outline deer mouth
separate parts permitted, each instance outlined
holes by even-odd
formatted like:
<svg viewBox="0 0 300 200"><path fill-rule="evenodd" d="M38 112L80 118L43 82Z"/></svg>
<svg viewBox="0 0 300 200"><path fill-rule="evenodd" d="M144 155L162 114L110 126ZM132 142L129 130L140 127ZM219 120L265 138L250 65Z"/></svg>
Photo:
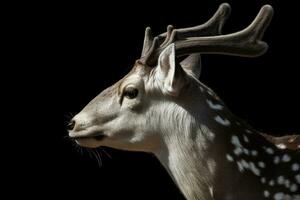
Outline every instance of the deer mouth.
<svg viewBox="0 0 300 200"><path fill-rule="evenodd" d="M86 139L94 139L98 141L102 141L106 136L101 132L95 132L97 133L89 134L90 135L74 136L70 138L77 140Z"/></svg>

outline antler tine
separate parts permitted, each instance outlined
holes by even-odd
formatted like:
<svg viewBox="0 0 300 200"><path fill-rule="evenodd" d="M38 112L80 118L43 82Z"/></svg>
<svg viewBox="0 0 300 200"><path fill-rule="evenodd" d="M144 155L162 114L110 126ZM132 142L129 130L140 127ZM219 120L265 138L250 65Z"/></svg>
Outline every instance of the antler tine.
<svg viewBox="0 0 300 200"><path fill-rule="evenodd" d="M155 53L155 49L157 49L159 45L158 44L158 37L155 37L153 40L152 44L151 45L151 46L146 54L140 59L141 63L145 64L149 64L146 62L151 59L150 58L152 55L154 51Z"/></svg>
<svg viewBox="0 0 300 200"><path fill-rule="evenodd" d="M251 32L250 37L252 36L253 40L255 40L260 41L262 38L266 29L270 23L272 19L273 15L273 10L272 6L268 5L264 5L266 6L263 6L257 16L254 20L248 27L245 31L247 31Z"/></svg>
<svg viewBox="0 0 300 200"><path fill-rule="evenodd" d="M151 46L155 46L162 49L169 45L177 39L182 39L188 37L194 36L198 37L200 36L217 35L221 34L222 28L226 20L230 14L231 9L229 4L223 2L219 7L215 14L204 24L193 27L179 29L175 29L171 24L167 28L167 32L160 34L157 38L157 44L153 45L148 41L154 41L149 38L147 30L145 34L144 45L141 58L141 61L149 65L155 64L158 57L155 53L156 48L150 48ZM152 49L153 51L149 50Z"/></svg>
<svg viewBox="0 0 300 200"><path fill-rule="evenodd" d="M164 46L170 39L171 38L175 37L174 36L174 27L172 25L168 25L167 28L167 32L163 34L165 35L162 37L158 36L158 39L159 41L163 39L164 38L165 38L163 42L160 46Z"/></svg>
<svg viewBox="0 0 300 200"><path fill-rule="evenodd" d="M198 37L188 38L185 40L175 41L177 56L185 55L198 52L199 53L210 53L230 55L249 57L256 57L261 55L266 52L268 47L266 43L260 40L262 38L263 34L270 22L272 18L273 14L273 8L269 5L264 5L261 9L254 21L246 28L242 31L231 34L218 36L208 37ZM157 49L156 55L158 54L164 49Z"/></svg>
<svg viewBox="0 0 300 200"><path fill-rule="evenodd" d="M150 27L147 27L145 31L145 34L144 39L142 52L141 57L145 56L147 52L148 52L152 45L153 41L152 32Z"/></svg>
<svg viewBox="0 0 300 200"><path fill-rule="evenodd" d="M231 8L229 4L228 3L224 3L220 5L218 9L215 13L208 21L203 24L197 26L186 28L176 29L177 33L176 37L178 39L190 37L196 37L212 35L218 35L222 34L222 29L225 22L228 18L230 14L231 10ZM158 36L160 38L165 38L167 33L164 33Z"/></svg>

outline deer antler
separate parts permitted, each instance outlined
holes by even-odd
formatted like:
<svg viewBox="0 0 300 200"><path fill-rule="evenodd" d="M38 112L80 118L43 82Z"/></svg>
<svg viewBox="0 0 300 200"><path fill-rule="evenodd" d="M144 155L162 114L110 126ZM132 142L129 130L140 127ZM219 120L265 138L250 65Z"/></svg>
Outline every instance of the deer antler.
<svg viewBox="0 0 300 200"><path fill-rule="evenodd" d="M215 14L204 24L193 27L186 28L176 29L170 24L167 28L167 32L163 33L158 36L154 38L152 36L150 27L147 27L145 31L144 43L141 57L140 61L146 64L151 60L154 52L157 48L164 49L175 40L182 40L188 37L196 37L214 35L220 35L222 31L223 26L227 18L229 17L231 9L229 4L223 2L219 7Z"/></svg>
<svg viewBox="0 0 300 200"><path fill-rule="evenodd" d="M262 37L272 18L273 14L273 8L269 5L264 5L261 9L257 16L249 26L243 30L235 33L224 35L201 37L200 25L198 31L194 31L196 27L192 28L180 29L181 33L169 26L165 37L165 41L160 45L158 45L161 37L164 37L165 33L153 39L151 47L147 52L144 57L141 58L142 62L150 66L156 64L159 55L168 44L175 43L176 52L177 56L181 56L191 54L193 53L220 54L250 57L254 57L259 56L266 52L268 46L265 42L261 41ZM208 22L212 21L221 9L226 4L222 4L216 14ZM223 21L219 24L223 24L224 18L216 18ZM211 26L213 31L214 26Z"/></svg>

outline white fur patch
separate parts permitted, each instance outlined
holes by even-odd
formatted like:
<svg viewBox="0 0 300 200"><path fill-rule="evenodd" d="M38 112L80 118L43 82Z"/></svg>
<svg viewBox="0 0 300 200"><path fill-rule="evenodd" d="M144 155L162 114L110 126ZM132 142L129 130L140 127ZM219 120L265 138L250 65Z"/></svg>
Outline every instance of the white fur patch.
<svg viewBox="0 0 300 200"><path fill-rule="evenodd" d="M232 156L228 154L226 154L226 159L231 162L235 161L234 160Z"/></svg>
<svg viewBox="0 0 300 200"><path fill-rule="evenodd" d="M210 108L214 110L222 110L223 108L223 106L219 104L215 104L211 101L207 99L206 101Z"/></svg>
<svg viewBox="0 0 300 200"><path fill-rule="evenodd" d="M236 147L233 152L234 152L234 154L238 156L242 154L243 152L242 148L238 147Z"/></svg>
<svg viewBox="0 0 300 200"><path fill-rule="evenodd" d="M225 126L229 126L231 124L229 120L225 118L226 119L222 119L219 115L214 118L216 122L218 122L220 124Z"/></svg>
<svg viewBox="0 0 300 200"><path fill-rule="evenodd" d="M277 179L277 183L281 185L284 184L285 180L286 179L282 176L279 176Z"/></svg>
<svg viewBox="0 0 300 200"><path fill-rule="evenodd" d="M248 169L250 167L248 162L246 162L243 158L241 161L242 166L246 169Z"/></svg>
<svg viewBox="0 0 300 200"><path fill-rule="evenodd" d="M274 154L274 150L271 148L267 148L266 151L268 154Z"/></svg>
<svg viewBox="0 0 300 200"><path fill-rule="evenodd" d="M290 182L287 178L284 183L284 184L286 188L290 188Z"/></svg>
<svg viewBox="0 0 300 200"><path fill-rule="evenodd" d="M299 185L300 183L300 174L299 174L295 176L296 181Z"/></svg>
<svg viewBox="0 0 300 200"><path fill-rule="evenodd" d="M277 144L276 147L280 149L286 149L287 148L285 144L281 143L279 144Z"/></svg>
<svg viewBox="0 0 300 200"><path fill-rule="evenodd" d="M263 161L259 161L258 164L259 167L261 168L265 168L266 166L266 165Z"/></svg>
<svg viewBox="0 0 300 200"><path fill-rule="evenodd" d="M277 156L275 156L273 160L274 164L278 164L280 162L280 158Z"/></svg>
<svg viewBox="0 0 300 200"><path fill-rule="evenodd" d="M244 168L241 162L238 161L237 163L239 171L242 172L244 172Z"/></svg>
<svg viewBox="0 0 300 200"><path fill-rule="evenodd" d="M298 163L294 163L293 165L292 163L292 170L294 171L298 171L300 169L300 165Z"/></svg>
<svg viewBox="0 0 300 200"><path fill-rule="evenodd" d="M231 138L231 143L237 146L242 146L239 139L236 135L233 135Z"/></svg>
<svg viewBox="0 0 300 200"><path fill-rule="evenodd" d="M243 148L243 152L247 155L249 155L249 150L247 148Z"/></svg>
<svg viewBox="0 0 300 200"><path fill-rule="evenodd" d="M291 157L289 155L285 154L284 154L282 158L283 163L284 162L288 162L291 161Z"/></svg>
<svg viewBox="0 0 300 200"><path fill-rule="evenodd" d="M244 130L247 132L245 133L254 133L250 130L248 129Z"/></svg>
<svg viewBox="0 0 300 200"><path fill-rule="evenodd" d="M290 191L292 192L296 192L298 190L298 186L296 184L292 184L290 187Z"/></svg>
<svg viewBox="0 0 300 200"><path fill-rule="evenodd" d="M284 200L284 193L280 192L279 193L275 193L274 198L274 200Z"/></svg>
<svg viewBox="0 0 300 200"><path fill-rule="evenodd" d="M252 150L251 152L252 156L257 156L258 154L259 153L255 150Z"/></svg>
<svg viewBox="0 0 300 200"><path fill-rule="evenodd" d="M206 125L202 124L201 123L200 127L203 134L209 141L213 141L215 137L215 133L212 132Z"/></svg>
<svg viewBox="0 0 300 200"><path fill-rule="evenodd" d="M253 162L249 162L251 163L248 165L250 165L250 169L255 175L260 176L260 171L255 165Z"/></svg>
<svg viewBox="0 0 300 200"><path fill-rule="evenodd" d="M243 135L243 138L246 143L249 143L249 140L247 136L245 135Z"/></svg>
<svg viewBox="0 0 300 200"><path fill-rule="evenodd" d="M270 196L270 192L266 190L264 192L264 197L269 197Z"/></svg>

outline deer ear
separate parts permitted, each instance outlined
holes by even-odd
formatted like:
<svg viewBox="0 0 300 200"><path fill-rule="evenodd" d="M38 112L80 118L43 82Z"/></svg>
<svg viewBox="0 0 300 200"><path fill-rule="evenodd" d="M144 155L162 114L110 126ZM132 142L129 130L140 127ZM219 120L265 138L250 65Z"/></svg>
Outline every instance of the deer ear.
<svg viewBox="0 0 300 200"><path fill-rule="evenodd" d="M186 81L185 77L185 73L180 65L176 64L175 47L174 43L172 43L165 49L163 51L160 55L158 59L157 74L156 73L158 79L162 83L161 87L164 93L166 93L172 96L178 96L180 92L180 91L185 84Z"/></svg>
<svg viewBox="0 0 300 200"><path fill-rule="evenodd" d="M180 64L185 71L189 74L193 76L198 79L199 79L201 72L201 58L200 54L191 54L180 63Z"/></svg>

